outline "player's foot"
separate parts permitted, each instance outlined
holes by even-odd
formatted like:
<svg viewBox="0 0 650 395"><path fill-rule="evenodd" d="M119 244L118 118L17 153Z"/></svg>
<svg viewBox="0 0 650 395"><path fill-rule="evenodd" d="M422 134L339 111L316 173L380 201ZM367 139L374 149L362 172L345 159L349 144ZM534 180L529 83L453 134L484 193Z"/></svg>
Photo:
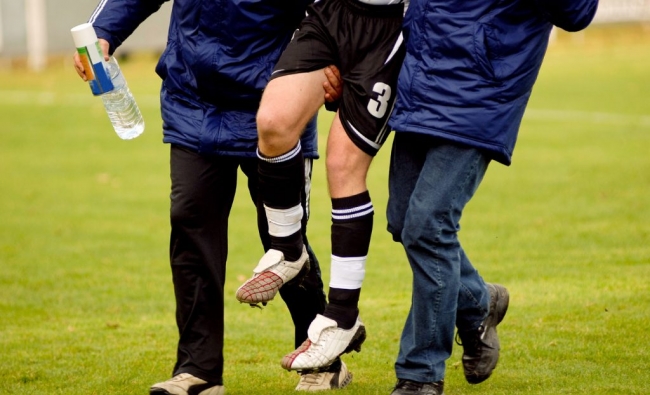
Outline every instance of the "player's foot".
<svg viewBox="0 0 650 395"><path fill-rule="evenodd" d="M444 390L444 382L443 380L436 382L427 383L408 380L399 379L391 395L444 395L443 388Z"/></svg>
<svg viewBox="0 0 650 395"><path fill-rule="evenodd" d="M284 259L283 253L275 249L271 249L262 257L254 271L254 276L240 286L236 293L236 297L240 302L255 305L259 303L265 304L274 298L277 293L282 286L294 279L298 280L303 278L309 272L309 261L306 248L303 246L302 256L297 260L292 262Z"/></svg>
<svg viewBox="0 0 650 395"><path fill-rule="evenodd" d="M306 371L300 372L300 380L295 390L298 391L315 391L335 389L341 389L347 386L352 380L353 376L344 363L341 361L338 363L334 363L325 371Z"/></svg>
<svg viewBox="0 0 650 395"><path fill-rule="evenodd" d="M308 339L303 342L303 344L291 353L284 356L281 363L282 367L288 370L322 370L330 365L341 355L352 351L353 350L360 352L362 343L365 341L366 335L365 326L358 318L352 328L347 330L338 327L336 321L319 314L310 325L308 332Z"/></svg>
<svg viewBox="0 0 650 395"><path fill-rule="evenodd" d="M506 288L498 284L487 284L491 298L488 316L477 329L470 331L459 331L458 333L464 350L462 360L466 380L471 384L477 384L482 382L489 378L497 364L499 357L500 345L496 327L503 319L509 306L509 294Z"/></svg>
<svg viewBox="0 0 650 395"><path fill-rule="evenodd" d="M188 373L181 373L166 381L155 384L150 387L150 395L188 395L192 394L203 395L223 395L225 390L223 385L216 385L196 377Z"/></svg>

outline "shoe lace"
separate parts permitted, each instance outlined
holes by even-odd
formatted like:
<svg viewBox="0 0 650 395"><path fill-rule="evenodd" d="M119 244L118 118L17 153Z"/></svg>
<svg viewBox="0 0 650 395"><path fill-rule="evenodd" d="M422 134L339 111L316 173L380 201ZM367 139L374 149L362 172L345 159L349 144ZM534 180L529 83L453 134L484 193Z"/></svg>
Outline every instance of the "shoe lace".
<svg viewBox="0 0 650 395"><path fill-rule="evenodd" d="M463 332L459 331L456 333L455 340L456 344L463 347L466 352L467 353L471 354L479 349L481 345L481 339L485 330L484 326L482 325L475 330L467 331Z"/></svg>
<svg viewBox="0 0 650 395"><path fill-rule="evenodd" d="M398 382L395 389L405 390L405 392L410 392L419 393L425 395L441 395L443 392L444 380L432 383L425 383L402 379L398 379Z"/></svg>
<svg viewBox="0 0 650 395"><path fill-rule="evenodd" d="M415 382L416 381L406 380L400 379L396 385L396 389L402 389L412 391L418 391L423 387L423 383Z"/></svg>
<svg viewBox="0 0 650 395"><path fill-rule="evenodd" d="M188 379L192 377L189 373L181 373L177 375L172 377L169 381L172 382L177 382L182 381Z"/></svg>
<svg viewBox="0 0 650 395"><path fill-rule="evenodd" d="M320 384L325 374L324 372L312 372L308 373L305 373L301 374L301 380L300 380L302 383L315 385Z"/></svg>
<svg viewBox="0 0 650 395"><path fill-rule="evenodd" d="M321 334L317 342L312 342L309 348L304 353L308 355L319 354L324 354L321 350L325 348L325 347L329 342L330 337L334 334L334 330L326 329Z"/></svg>

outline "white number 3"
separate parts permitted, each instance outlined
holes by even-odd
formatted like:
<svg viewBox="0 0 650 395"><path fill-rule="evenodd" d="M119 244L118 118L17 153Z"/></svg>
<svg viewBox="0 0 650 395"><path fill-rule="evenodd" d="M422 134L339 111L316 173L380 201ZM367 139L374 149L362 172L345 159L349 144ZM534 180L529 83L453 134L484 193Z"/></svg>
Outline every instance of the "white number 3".
<svg viewBox="0 0 650 395"><path fill-rule="evenodd" d="M385 83L377 82L373 88L373 92L378 93L377 99L370 99L367 108L371 115L377 118L382 118L386 113L388 109L388 101L390 100L392 93L391 87Z"/></svg>

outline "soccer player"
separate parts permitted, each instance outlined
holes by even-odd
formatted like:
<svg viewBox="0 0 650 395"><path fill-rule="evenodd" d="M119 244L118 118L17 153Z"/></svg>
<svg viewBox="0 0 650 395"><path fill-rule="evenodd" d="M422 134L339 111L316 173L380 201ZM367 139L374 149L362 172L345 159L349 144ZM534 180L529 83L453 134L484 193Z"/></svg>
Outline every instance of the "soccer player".
<svg viewBox="0 0 650 395"><path fill-rule="evenodd" d="M399 0L322 0L313 4L275 68L271 80L265 90L257 116L259 137L258 151L260 192L268 220L272 247L261 259L252 277L237 290L237 300L252 304L269 302L282 286L305 270L310 264L301 227L301 219L305 214L299 200L301 187L305 149L299 139L305 125L323 104L322 88L324 67L332 63L338 65L344 85L342 99L328 135L326 166L328 186L331 199L331 272L327 308L310 324L309 337L297 350L283 357L282 364L285 369L303 371L326 368L341 354L355 349L359 350L365 338L365 326L359 318L358 306L372 231L374 210L366 183L366 176L372 160L384 142L390 130L387 124L395 99L395 87L404 52L401 30L405 5Z"/></svg>
<svg viewBox="0 0 650 395"><path fill-rule="evenodd" d="M473 385L489 378L498 361L500 344L496 329L509 307L508 289L498 284L486 284L469 260L458 239L459 224L463 210L476 191L491 160L509 165L523 114L542 63L553 25L569 31L581 30L588 26L596 11L598 0L412 0L403 23L407 52L399 78L397 100L390 124L395 131L389 176L388 228L394 239L402 244L413 272L412 304L402 334L395 370L398 381L391 395L443 395L446 362L451 355L455 326L463 349L462 363L466 380Z"/></svg>
<svg viewBox="0 0 650 395"><path fill-rule="evenodd" d="M224 393L223 379L224 305L223 296L228 248L228 221L237 183L238 168L248 177L248 187L252 201L258 209L261 240L266 251L270 246L266 217L257 195L257 129L255 117L263 89L267 83L273 67L305 13L310 0L292 1L238 0L206 1L174 0L167 44L155 70L162 79L161 104L164 142L170 144L171 200L171 234L169 248L172 277L176 301L176 320L179 336L172 379L151 385L150 394L185 395L190 394L219 395ZM150 15L158 10L165 0L102 0L90 18L105 54L112 53ZM326 301L317 259L312 253L304 236L307 216L301 218L301 235L304 239L312 269L301 283L284 287L281 293L295 325L295 347L306 339L308 326L317 314L323 312ZM311 117L302 125L300 142L305 151L301 163L306 167L299 179L305 183L296 190L299 207L307 207L311 162L318 156L315 120ZM319 373L304 372L296 389L313 390L340 388L348 384L352 377L344 364L338 360L327 370ZM76 56L74 65L82 77L83 67Z"/></svg>

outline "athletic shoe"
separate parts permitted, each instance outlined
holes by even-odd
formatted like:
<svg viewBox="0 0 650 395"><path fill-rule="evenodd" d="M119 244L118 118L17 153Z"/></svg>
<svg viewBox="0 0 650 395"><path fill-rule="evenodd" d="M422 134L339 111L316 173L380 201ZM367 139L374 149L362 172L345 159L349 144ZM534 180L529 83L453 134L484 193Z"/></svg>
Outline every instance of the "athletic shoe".
<svg viewBox="0 0 650 395"><path fill-rule="evenodd" d="M328 369L328 371L304 371L300 373L300 380L295 390L298 391L315 391L337 389L341 389L347 386L352 381L353 375L347 368L345 364L341 361L339 365L336 363L332 365L332 369Z"/></svg>
<svg viewBox="0 0 650 395"><path fill-rule="evenodd" d="M299 371L308 370L321 370L328 367L342 354L351 352L353 350L360 352L362 343L365 341L366 335L365 326L358 318L352 328L347 330L338 328L336 321L318 314L311 324L308 330L308 339L303 342L303 344L291 353L284 356L281 363L282 367L288 370L295 370Z"/></svg>
<svg viewBox="0 0 650 395"><path fill-rule="evenodd" d="M158 383L150 387L150 395L223 395L225 392L224 386L211 383L196 377L188 373L181 373L164 382Z"/></svg>
<svg viewBox="0 0 650 395"><path fill-rule="evenodd" d="M282 252L274 249L269 249L263 257L262 257L254 271L254 276L240 286L236 293L236 297L240 302L255 305L259 303L265 304L274 298L282 286L293 279L300 280L309 272L309 261L307 251L303 245L303 251L301 257L296 261L286 261Z"/></svg>
<svg viewBox="0 0 650 395"><path fill-rule="evenodd" d="M444 387L444 382L443 380L436 382L427 383L419 382L408 380L399 379L391 395L444 395L443 389Z"/></svg>
<svg viewBox="0 0 650 395"><path fill-rule="evenodd" d="M489 378L497 364L499 357L500 345L496 327L503 319L509 306L509 294L506 288L501 285L495 284L487 284L491 298L488 316L477 329L470 331L458 331L459 336L464 350L462 359L465 377L469 384L477 384L482 382Z"/></svg>

